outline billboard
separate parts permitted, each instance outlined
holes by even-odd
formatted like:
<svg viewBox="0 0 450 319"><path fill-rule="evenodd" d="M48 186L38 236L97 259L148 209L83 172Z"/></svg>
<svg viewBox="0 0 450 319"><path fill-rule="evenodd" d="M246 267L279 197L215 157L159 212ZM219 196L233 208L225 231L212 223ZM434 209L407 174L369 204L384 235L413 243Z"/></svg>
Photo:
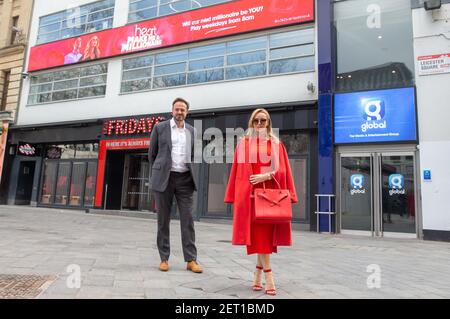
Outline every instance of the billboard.
<svg viewBox="0 0 450 319"><path fill-rule="evenodd" d="M417 141L417 136L416 117L415 92L415 88L402 88L395 89L335 94L334 120L335 144L379 142L394 142Z"/></svg>
<svg viewBox="0 0 450 319"><path fill-rule="evenodd" d="M70 64L110 57L175 45L247 32L300 23L314 21L314 0L263 0L259 1L249 0L241 0L158 18L107 30L31 47L28 69L29 72Z"/></svg>

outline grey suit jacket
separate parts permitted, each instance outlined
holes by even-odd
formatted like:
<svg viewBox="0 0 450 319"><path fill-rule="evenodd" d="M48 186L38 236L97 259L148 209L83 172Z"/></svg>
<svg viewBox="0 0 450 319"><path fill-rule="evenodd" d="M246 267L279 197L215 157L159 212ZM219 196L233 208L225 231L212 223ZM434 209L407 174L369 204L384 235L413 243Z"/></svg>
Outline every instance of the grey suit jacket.
<svg viewBox="0 0 450 319"><path fill-rule="evenodd" d="M163 192L167 189L172 163L172 159L171 155L172 147L170 120L166 120L155 125L151 133L150 140L149 154L150 178L150 188L154 191ZM194 156L194 142L195 134L194 127L185 122L185 126L192 138L186 140L191 143L191 162L186 164L188 167L194 182L194 190L197 191L197 185L193 171L192 165Z"/></svg>

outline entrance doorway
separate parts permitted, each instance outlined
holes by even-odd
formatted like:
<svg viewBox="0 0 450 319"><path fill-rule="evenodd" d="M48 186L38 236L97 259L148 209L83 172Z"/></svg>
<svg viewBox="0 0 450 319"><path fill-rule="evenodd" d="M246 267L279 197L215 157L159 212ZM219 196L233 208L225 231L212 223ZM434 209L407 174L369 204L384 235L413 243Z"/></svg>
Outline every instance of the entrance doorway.
<svg viewBox="0 0 450 319"><path fill-rule="evenodd" d="M150 211L154 211L154 201L152 196L149 191L149 163L147 153L141 153L126 151L108 151L106 170L105 198L104 209L117 210Z"/></svg>
<svg viewBox="0 0 450 319"><path fill-rule="evenodd" d="M352 233L365 234L373 236L418 237L419 229L417 214L417 199L416 152L362 152L360 153L340 153L338 157L338 205L340 222L339 224L341 233Z"/></svg>
<svg viewBox="0 0 450 319"><path fill-rule="evenodd" d="M107 155L106 176L104 196L104 209L119 210L121 209L121 203L123 188L123 172L125 155L125 151L110 151Z"/></svg>
<svg viewBox="0 0 450 319"><path fill-rule="evenodd" d="M125 157L122 199L122 209L145 211L153 210L151 195L149 193L149 165L148 156L145 152L141 154L127 154Z"/></svg>
<svg viewBox="0 0 450 319"><path fill-rule="evenodd" d="M35 167L36 163L35 161L21 161L20 164L18 179L17 189L16 194L15 205L30 205L31 199L34 180Z"/></svg>

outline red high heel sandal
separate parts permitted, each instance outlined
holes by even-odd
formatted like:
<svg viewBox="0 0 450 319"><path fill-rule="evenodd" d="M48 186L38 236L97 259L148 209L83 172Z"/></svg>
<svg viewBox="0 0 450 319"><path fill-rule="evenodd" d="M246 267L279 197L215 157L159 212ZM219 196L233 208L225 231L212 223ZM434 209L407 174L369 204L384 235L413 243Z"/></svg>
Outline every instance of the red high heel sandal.
<svg viewBox="0 0 450 319"><path fill-rule="evenodd" d="M261 291L263 288L261 284L261 278L259 278L259 282L257 282L257 272L263 270L263 267L257 266L256 265L256 269L253 283L252 288L253 291Z"/></svg>
<svg viewBox="0 0 450 319"><path fill-rule="evenodd" d="M264 272L266 275L266 287L267 287L269 283L274 288L269 289L265 289L265 294L272 295L270 296L274 296L276 295L276 291L275 286L273 280L273 276L269 281L267 277L270 272L271 274L272 270L270 269L266 269L268 270L264 270Z"/></svg>

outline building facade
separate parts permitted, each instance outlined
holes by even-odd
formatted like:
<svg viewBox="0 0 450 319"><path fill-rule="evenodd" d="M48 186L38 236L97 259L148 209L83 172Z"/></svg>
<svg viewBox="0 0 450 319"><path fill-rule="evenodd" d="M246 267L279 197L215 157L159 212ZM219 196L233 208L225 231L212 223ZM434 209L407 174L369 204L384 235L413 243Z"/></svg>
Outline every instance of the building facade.
<svg viewBox="0 0 450 319"><path fill-rule="evenodd" d="M448 108L450 80L450 1L441 1L440 9L430 10L425 10L423 4L418 1L414 3L413 16L414 44L415 77L417 89L417 93L419 140L420 168L420 188L423 219L423 237L426 239L450 241L450 219L447 213L450 209L450 205L447 199L450 192L450 172L446 160L450 154L450 128L447 122Z"/></svg>
<svg viewBox="0 0 450 319"><path fill-rule="evenodd" d="M231 1L220 0L196 1L60 1L51 3L37 0L34 8L27 62L29 77L25 79L18 119L8 144L19 151L9 158L12 167L8 203L70 208L153 211L153 200L148 191L148 164L147 153L150 131L156 122L170 118L171 101L180 95L191 102L189 122L200 127L201 133L207 133L209 128L219 128L225 134L227 128L246 128L251 111L259 106L268 108L288 150L301 201L294 208L294 221L308 229L315 226L312 201L317 177L317 65L316 56L317 46L314 1L263 1L257 5L249 0ZM231 150L227 150L221 156L223 160L210 161L206 158L196 169L200 186L195 200L197 218L231 218L231 208L222 202L231 164L224 160ZM27 197L19 199L16 189L28 184ZM21 175L24 170L33 171L33 178L28 180ZM203 134L204 147L209 144L211 137Z"/></svg>
<svg viewBox="0 0 450 319"><path fill-rule="evenodd" d="M415 73L414 65L412 9L410 0L388 1L349 1L334 2L334 29L336 42L335 55L334 100L334 112L333 116L336 169L335 174L336 204L338 212L336 225L340 232L368 234L374 236L400 236L416 238L421 234L421 213L420 209L418 169L419 157L417 146L419 141L417 126Z"/></svg>
<svg viewBox="0 0 450 319"><path fill-rule="evenodd" d="M329 210L336 213L331 226L326 218L321 219L321 230L330 227L340 233L359 234L377 237L395 237L449 240L450 220L446 214L449 206L445 199L448 188L448 172L443 164L446 153L449 134L441 112L447 100L445 88L450 84L448 57L449 39L448 34L449 6L448 1L423 1L345 0L318 3L319 37L319 176L321 181L331 181L319 184L319 193L330 193L335 195L335 201ZM431 178L432 170L435 177Z"/></svg>
<svg viewBox="0 0 450 319"><path fill-rule="evenodd" d="M8 203L83 209L125 210L151 212L155 205L148 189L148 149L150 132L157 122L170 118L171 101L180 95L192 103L188 121L199 129L205 151L202 163L195 168L200 187L195 197L196 217L231 219L231 207L222 202L231 164L224 159L233 152L224 136L214 136L214 143L229 146L221 153L207 152L212 140L209 129L246 128L251 111L258 107L267 107L287 149L300 201L294 207L294 220L299 228L381 237L385 236L447 240L450 232L450 220L445 214L449 207L445 200L450 175L445 164L450 134L445 123L448 79L448 0L439 1L440 7L430 8L431 3L418 0L263 1L191 0L163 1L153 0L47 1L37 0L34 7L26 67L29 75L24 81L17 124L10 131L8 160L9 166Z"/></svg>
<svg viewBox="0 0 450 319"><path fill-rule="evenodd" d="M8 185L8 180L2 180L3 163L5 155L9 125L14 122L16 115L16 111L18 107L21 83L21 75L25 57L28 38L28 34L32 11L33 1L21 0L2 0L0 3L0 182L4 185ZM6 195L3 191L0 196L3 202ZM4 169L8 170L8 166Z"/></svg>

